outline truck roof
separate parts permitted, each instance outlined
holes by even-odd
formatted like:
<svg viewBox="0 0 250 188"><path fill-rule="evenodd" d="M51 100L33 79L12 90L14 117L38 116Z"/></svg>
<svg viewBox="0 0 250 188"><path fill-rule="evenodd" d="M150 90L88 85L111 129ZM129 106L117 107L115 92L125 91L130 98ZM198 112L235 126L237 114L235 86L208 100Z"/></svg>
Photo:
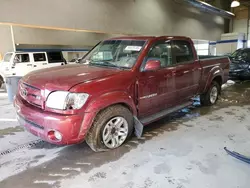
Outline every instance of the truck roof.
<svg viewBox="0 0 250 188"><path fill-rule="evenodd" d="M123 36L121 37L116 37L108 39L106 40L148 40L155 39L159 38L157 39L166 38L173 39L186 40L190 40L190 38L189 37L181 36Z"/></svg>
<svg viewBox="0 0 250 188"><path fill-rule="evenodd" d="M5 54L12 53L18 54L23 53L44 53L57 52L61 53L63 51L54 50L56 51L16 51L8 52Z"/></svg>

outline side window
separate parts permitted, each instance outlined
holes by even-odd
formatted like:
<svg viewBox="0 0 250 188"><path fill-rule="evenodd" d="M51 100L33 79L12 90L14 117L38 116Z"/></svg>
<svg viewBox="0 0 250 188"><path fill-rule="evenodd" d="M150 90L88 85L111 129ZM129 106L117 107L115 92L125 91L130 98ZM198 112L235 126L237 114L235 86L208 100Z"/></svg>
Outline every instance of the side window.
<svg viewBox="0 0 250 188"><path fill-rule="evenodd" d="M35 53L33 54L34 60L35 62L44 61L46 61L45 53Z"/></svg>
<svg viewBox="0 0 250 188"><path fill-rule="evenodd" d="M181 41L176 40L178 41L173 41L173 54L174 62L178 64L181 63L185 63L185 62L189 63L189 62L194 60L194 56L191 45L188 41L183 41L179 40Z"/></svg>
<svg viewBox="0 0 250 188"><path fill-rule="evenodd" d="M16 54L14 58L14 63L25 63L30 62L29 54Z"/></svg>
<svg viewBox="0 0 250 188"><path fill-rule="evenodd" d="M7 53L4 57L3 61L6 62L10 62L11 56L12 58L12 53Z"/></svg>
<svg viewBox="0 0 250 188"><path fill-rule="evenodd" d="M153 45L148 54L147 57L146 61L151 60L159 60L161 63L161 67L167 67L172 65L172 58L171 47L171 43L168 39L167 41L163 40L165 41L159 41Z"/></svg>
<svg viewBox="0 0 250 188"><path fill-rule="evenodd" d="M60 61L60 63L64 62L63 56L61 52L47 52L48 62L51 63L59 63Z"/></svg>

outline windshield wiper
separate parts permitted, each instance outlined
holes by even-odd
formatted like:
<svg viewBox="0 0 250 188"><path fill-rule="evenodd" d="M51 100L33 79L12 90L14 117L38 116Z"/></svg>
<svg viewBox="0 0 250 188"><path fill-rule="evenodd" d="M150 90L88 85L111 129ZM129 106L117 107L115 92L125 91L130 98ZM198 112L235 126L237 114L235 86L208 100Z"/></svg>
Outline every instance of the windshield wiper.
<svg viewBox="0 0 250 188"><path fill-rule="evenodd" d="M90 65L93 64L91 65L96 65L108 67L113 67L121 69L123 67L118 66L107 61L93 61L95 62L91 61Z"/></svg>
<svg viewBox="0 0 250 188"><path fill-rule="evenodd" d="M102 61L102 62L104 65L114 67L118 67L118 68L120 67L107 61Z"/></svg>

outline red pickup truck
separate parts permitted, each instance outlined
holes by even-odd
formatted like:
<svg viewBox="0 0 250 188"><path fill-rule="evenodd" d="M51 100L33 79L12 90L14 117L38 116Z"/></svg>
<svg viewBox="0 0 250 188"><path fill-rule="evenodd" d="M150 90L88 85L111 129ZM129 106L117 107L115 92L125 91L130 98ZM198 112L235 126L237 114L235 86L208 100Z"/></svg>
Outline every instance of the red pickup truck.
<svg viewBox="0 0 250 188"><path fill-rule="evenodd" d="M162 37L127 37L115 38L103 41L98 44L82 59L80 64L44 69L30 73L20 80L17 94L15 98L14 105L18 115L19 122L30 132L51 143L58 144L75 144L85 140L94 151L100 151L117 148L129 138L135 129L138 136L142 133L142 127L169 114L192 104L192 97L200 95L202 105L211 105L216 102L221 89L221 85L227 81L229 73L229 59L225 57L202 57L198 57L192 41L186 37L174 37L164 36Z"/></svg>

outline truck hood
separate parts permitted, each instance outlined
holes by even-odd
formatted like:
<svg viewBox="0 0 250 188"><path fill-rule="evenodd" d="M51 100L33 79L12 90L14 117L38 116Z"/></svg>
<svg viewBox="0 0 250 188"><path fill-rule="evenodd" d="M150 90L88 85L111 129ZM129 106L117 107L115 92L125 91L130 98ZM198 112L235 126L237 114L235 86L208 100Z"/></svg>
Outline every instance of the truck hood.
<svg viewBox="0 0 250 188"><path fill-rule="evenodd" d="M46 89L51 91L56 90L68 90L74 86L78 84L86 82L91 80L100 79L120 72L123 70L111 68L106 68L93 66L81 65L65 65L63 66L62 66L51 68L44 69L32 72L23 77L22 81L30 85L40 89Z"/></svg>

